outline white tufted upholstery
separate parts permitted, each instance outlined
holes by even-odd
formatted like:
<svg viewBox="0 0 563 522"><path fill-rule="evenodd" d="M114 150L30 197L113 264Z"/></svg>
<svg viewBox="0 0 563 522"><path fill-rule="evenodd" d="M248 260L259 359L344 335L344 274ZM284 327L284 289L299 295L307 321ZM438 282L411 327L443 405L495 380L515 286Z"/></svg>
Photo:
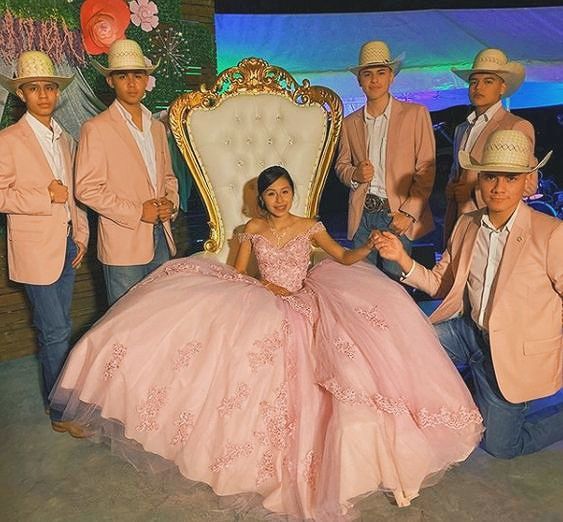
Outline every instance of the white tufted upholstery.
<svg viewBox="0 0 563 522"><path fill-rule="evenodd" d="M298 106L284 96L272 94L240 94L235 97L226 100L218 107L211 111L200 108L195 109L188 115L187 124L189 139L193 142L200 164L207 175L213 187L227 239L221 250L215 254L220 261L232 260L228 253L234 231L258 211L255 206L256 188L247 184L258 176L261 171L272 165L283 165L290 173L296 185L296 195L292 211L299 215L305 215L306 198L322 149L326 132L327 115L319 105Z"/></svg>
<svg viewBox="0 0 563 522"><path fill-rule="evenodd" d="M257 58L249 58L221 74L212 90L202 89L178 98L170 108L170 126L190 168L210 216L211 238L206 244L206 255L228 263L234 263L238 246L236 234L251 217L258 215L256 179L261 171L272 165L283 165L292 176L297 189L292 210L296 215L312 216L316 214L321 190L333 155L342 119L341 100L329 89L309 86L307 81L300 85L285 71Z"/></svg>

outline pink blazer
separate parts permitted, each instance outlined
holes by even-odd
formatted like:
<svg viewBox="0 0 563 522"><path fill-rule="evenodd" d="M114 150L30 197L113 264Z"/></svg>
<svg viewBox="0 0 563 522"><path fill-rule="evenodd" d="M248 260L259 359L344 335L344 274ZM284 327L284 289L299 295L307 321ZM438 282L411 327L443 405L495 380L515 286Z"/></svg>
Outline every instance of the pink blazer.
<svg viewBox="0 0 563 522"><path fill-rule="evenodd" d="M500 390L508 401L518 403L550 395L558 391L563 385L562 309L563 281L563 222L533 210L525 204L521 204L513 227L507 241L493 290L489 326L492 359ZM429 319L434 323L442 322L463 311L463 298L469 272L473 248L484 209L464 215L458 220L442 259L431 271L418 264L405 282L430 294L445 298Z"/></svg>
<svg viewBox="0 0 563 522"><path fill-rule="evenodd" d="M447 240L454 226L457 219L461 214L485 207L477 182L478 172L461 169L457 159L463 137L469 124L466 120L457 126L454 132L453 161L449 181L462 181L474 185L475 189L475 199L471 199L461 206L453 199L448 199L446 209L444 221L444 236ZM530 159L532 165L536 165L537 161L533 153L535 145L535 132L531 123L507 111L501 107L486 125L470 151L470 155L477 161L481 161L485 144L489 136L496 130L521 130L530 140L532 155ZM526 189L526 195L533 195L537 190L537 172L535 172L532 184Z"/></svg>
<svg viewBox="0 0 563 522"><path fill-rule="evenodd" d="M157 180L157 192L156 196L140 151L123 118L114 102L107 110L83 124L78 148L76 170L76 197L99 214L97 254L100 261L105 264L123 266L148 263L154 256L153 225L141 221L143 201L166 196L178 207L178 195L177 180L173 173L164 125L156 119L152 121L151 131L153 136L156 156ZM169 222L165 222L164 229L171 255L175 254L176 250Z"/></svg>
<svg viewBox="0 0 563 522"><path fill-rule="evenodd" d="M432 230L434 226L431 212L428 203L435 177L435 141L430 116L427 109L422 105L403 102L393 99L388 130L386 154L386 190L391 211L402 210L415 218L416 222L407 230L407 237L412 240L422 236ZM367 136L363 115L363 107L344 118L335 167L337 175L342 182L350 187L355 168L362 161L368 159ZM361 183L355 190L351 189L349 195L348 224L348 238L352 239L359 226L365 199L370 183Z"/></svg>
<svg viewBox="0 0 563 522"><path fill-rule="evenodd" d="M17 282L42 285L51 284L57 280L62 272L65 258L68 227L68 218L64 205L51 203L47 187L55 178L38 140L26 120L22 118L16 123L0 132L0 212L7 213L7 252L10 279ZM69 196L68 201L73 229L73 239L87 247L88 239L88 224L86 213L78 207L74 199L72 182L68 181ZM71 138L63 133L61 144L67 176L73 176L73 162L71 156Z"/></svg>

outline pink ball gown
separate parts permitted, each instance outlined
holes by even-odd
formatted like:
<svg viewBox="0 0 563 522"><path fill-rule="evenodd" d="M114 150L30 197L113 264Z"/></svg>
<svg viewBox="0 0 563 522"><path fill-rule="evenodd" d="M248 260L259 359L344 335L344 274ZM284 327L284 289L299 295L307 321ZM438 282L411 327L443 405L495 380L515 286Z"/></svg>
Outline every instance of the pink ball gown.
<svg viewBox="0 0 563 522"><path fill-rule="evenodd" d="M399 507L406 505L451 465L464 460L478 444L482 431L481 418L472 398L436 337L431 325L405 291L372 265L362 262L348 268L328 259L308 270L312 235L324 226L320 223L278 248L261 235L245 235L251 240L263 278L293 291L292 295L278 298L253 278L238 273L231 267L193 257L169 261L130 291L74 346L51 400L56 405L66 405L65 419L77 420L124 444L129 443L177 467L184 478L209 484L218 495L259 494L262 503L269 511L301 519L331 521L352 518L354 500L381 489L393 494Z"/></svg>

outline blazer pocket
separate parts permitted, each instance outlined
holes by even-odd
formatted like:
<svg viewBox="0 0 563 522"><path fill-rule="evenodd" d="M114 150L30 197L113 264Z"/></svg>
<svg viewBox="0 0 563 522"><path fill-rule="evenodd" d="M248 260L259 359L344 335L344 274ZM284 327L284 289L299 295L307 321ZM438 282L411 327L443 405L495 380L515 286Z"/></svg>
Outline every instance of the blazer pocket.
<svg viewBox="0 0 563 522"><path fill-rule="evenodd" d="M563 336L559 335L554 337L546 339L534 341L528 341L524 343L524 355L535 355L542 354L561 349Z"/></svg>
<svg viewBox="0 0 563 522"><path fill-rule="evenodd" d="M38 242L42 240L43 236L43 231L35 229L13 229L13 228L9 230L9 237L10 241L19 241Z"/></svg>

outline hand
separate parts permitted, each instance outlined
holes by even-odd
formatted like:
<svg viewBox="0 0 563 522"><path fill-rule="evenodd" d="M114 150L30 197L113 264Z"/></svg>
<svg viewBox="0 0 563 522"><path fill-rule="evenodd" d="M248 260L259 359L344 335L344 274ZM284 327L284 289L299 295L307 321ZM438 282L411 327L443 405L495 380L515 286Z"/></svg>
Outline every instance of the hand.
<svg viewBox="0 0 563 522"><path fill-rule="evenodd" d="M141 221L152 224L157 224L159 217L158 212L159 206L159 202L155 199L144 201L142 211Z"/></svg>
<svg viewBox="0 0 563 522"><path fill-rule="evenodd" d="M48 190L52 203L63 204L67 202L68 196L68 189L59 179L54 179L48 186Z"/></svg>
<svg viewBox="0 0 563 522"><path fill-rule="evenodd" d="M390 224L390 228L393 233L399 235L403 235L410 227L413 223L413 221L410 217L403 213L399 212L394 212L390 215L392 216L392 220Z"/></svg>
<svg viewBox="0 0 563 522"><path fill-rule="evenodd" d="M165 197L158 199L158 217L161 222L169 221L175 213L177 209L174 206L173 202L169 200Z"/></svg>
<svg viewBox="0 0 563 522"><path fill-rule="evenodd" d="M393 261L399 262L403 257L407 255L403 245L398 237L391 232L385 231L373 230L370 236L370 239L381 257Z"/></svg>
<svg viewBox="0 0 563 522"><path fill-rule="evenodd" d="M463 182L458 182L453 184L453 194L454 198L458 204L467 202L471 199L474 186L475 185Z"/></svg>
<svg viewBox="0 0 563 522"><path fill-rule="evenodd" d="M374 168L372 164L371 164L369 160L365 160L360 162L356 168L352 177L353 181L360 183L365 183L371 181L374 175Z"/></svg>
<svg viewBox="0 0 563 522"><path fill-rule="evenodd" d="M291 295L291 292L285 288L270 282L266 280L261 280L262 284L275 295L278 296L287 296Z"/></svg>
<svg viewBox="0 0 563 522"><path fill-rule="evenodd" d="M83 259L87 249L85 245L80 242L76 241L75 242L77 249L77 253L75 257L72 261L72 267L76 270L80 268Z"/></svg>

